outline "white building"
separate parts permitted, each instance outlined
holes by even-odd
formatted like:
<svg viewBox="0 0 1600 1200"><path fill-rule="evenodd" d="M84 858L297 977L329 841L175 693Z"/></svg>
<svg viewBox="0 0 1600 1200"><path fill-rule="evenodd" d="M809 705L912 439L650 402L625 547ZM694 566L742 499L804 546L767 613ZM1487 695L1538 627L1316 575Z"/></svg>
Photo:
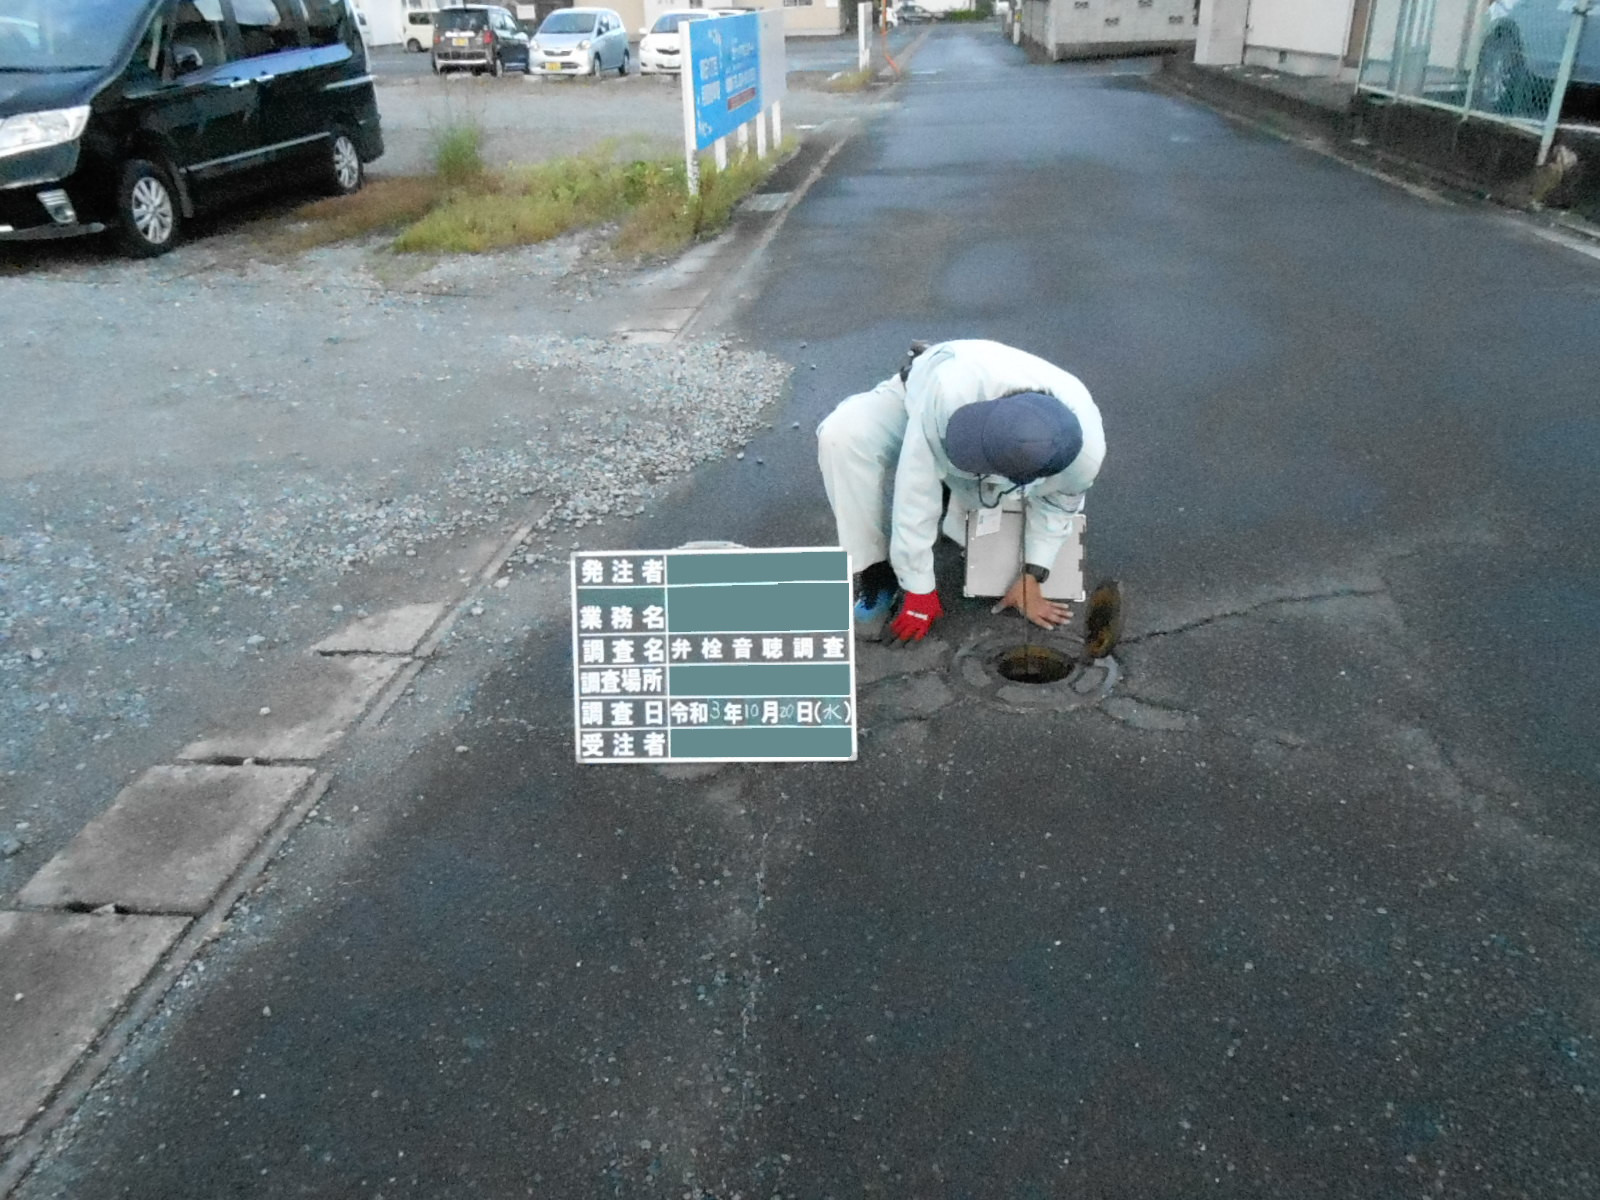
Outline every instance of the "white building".
<svg viewBox="0 0 1600 1200"><path fill-rule="evenodd" d="M1037 47L1056 60L1101 57L1180 50L1194 44L1196 33L1194 0L1018 0L1017 17L1021 39Z"/></svg>
<svg viewBox="0 0 1600 1200"><path fill-rule="evenodd" d="M1212 66L1245 65L1266 67L1292 74L1353 79L1358 68L1373 0L1200 0L1195 62Z"/></svg>

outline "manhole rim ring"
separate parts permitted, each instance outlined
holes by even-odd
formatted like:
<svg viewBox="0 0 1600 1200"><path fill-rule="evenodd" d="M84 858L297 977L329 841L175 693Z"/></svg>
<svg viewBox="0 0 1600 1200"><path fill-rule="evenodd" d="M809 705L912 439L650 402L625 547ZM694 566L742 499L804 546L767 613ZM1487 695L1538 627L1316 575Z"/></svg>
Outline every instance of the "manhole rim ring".
<svg viewBox="0 0 1600 1200"><path fill-rule="evenodd" d="M1112 695L1124 672L1115 655L1099 659L1083 670L1076 664L1083 651L1084 635L1069 629L1024 631L992 628L971 635L956 648L951 657L950 674L960 690L990 706L1015 714L1035 714L1043 712L1066 712L1095 707ZM1064 656L1073 663L1065 676L1054 682L1035 684L1010 680L999 674L995 665L1001 652L1022 645L1041 646ZM1085 693L1074 686L1088 670L1102 672L1100 683ZM968 663L974 664L983 677L981 685L969 673ZM1012 695L1001 697L998 692L1011 688ZM1019 690L1028 693L1028 700L1020 699Z"/></svg>

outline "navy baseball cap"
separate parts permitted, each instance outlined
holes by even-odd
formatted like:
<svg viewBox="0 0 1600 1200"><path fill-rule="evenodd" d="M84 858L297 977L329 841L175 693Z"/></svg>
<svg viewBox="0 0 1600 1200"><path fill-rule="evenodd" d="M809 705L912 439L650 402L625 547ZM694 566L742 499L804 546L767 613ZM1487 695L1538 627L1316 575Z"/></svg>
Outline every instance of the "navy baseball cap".
<svg viewBox="0 0 1600 1200"><path fill-rule="evenodd" d="M951 416L944 437L945 451L952 465L973 475L1001 475L1016 484L1025 484L1065 470L1079 454L1083 440L1081 425L1073 413L1058 398L1037 392L1025 392L963 406Z"/></svg>

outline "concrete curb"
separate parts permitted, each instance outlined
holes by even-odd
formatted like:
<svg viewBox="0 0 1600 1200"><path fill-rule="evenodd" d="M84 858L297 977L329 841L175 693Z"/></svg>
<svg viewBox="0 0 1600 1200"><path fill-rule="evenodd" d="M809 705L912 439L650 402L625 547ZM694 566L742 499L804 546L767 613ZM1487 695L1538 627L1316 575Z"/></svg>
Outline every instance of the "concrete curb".
<svg viewBox="0 0 1600 1200"><path fill-rule="evenodd" d="M45 1149L48 1138L75 1110L111 1063L125 1050L132 1037L150 1016L199 951L225 929L228 914L287 838L321 800L331 780L325 777L316 781L283 816L242 865L205 914L193 922L142 981L134 984L109 1016L109 1021L89 1044L86 1058L81 1056L56 1084L50 1099L36 1110L21 1134L6 1149L6 1157L0 1163L0 1197L8 1197L27 1176Z"/></svg>

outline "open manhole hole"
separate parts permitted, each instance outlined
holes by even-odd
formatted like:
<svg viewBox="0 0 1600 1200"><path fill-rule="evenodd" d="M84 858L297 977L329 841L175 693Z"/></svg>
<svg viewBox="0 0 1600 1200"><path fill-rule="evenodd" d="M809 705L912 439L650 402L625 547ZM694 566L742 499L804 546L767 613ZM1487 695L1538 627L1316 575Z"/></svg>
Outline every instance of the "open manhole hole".
<svg viewBox="0 0 1600 1200"><path fill-rule="evenodd" d="M1041 645L1022 645L1003 650L995 661L995 669L1002 678L1013 683L1031 685L1042 685L1055 683L1067 678L1073 667L1073 660L1060 651Z"/></svg>
<svg viewBox="0 0 1600 1200"><path fill-rule="evenodd" d="M1009 711L1064 711L1095 706L1108 696L1120 678L1120 668L1113 656L1084 661L1085 650L1082 637L1068 630L1043 631L1019 645L1019 631L983 631L957 649L952 666L953 679L976 696Z"/></svg>

